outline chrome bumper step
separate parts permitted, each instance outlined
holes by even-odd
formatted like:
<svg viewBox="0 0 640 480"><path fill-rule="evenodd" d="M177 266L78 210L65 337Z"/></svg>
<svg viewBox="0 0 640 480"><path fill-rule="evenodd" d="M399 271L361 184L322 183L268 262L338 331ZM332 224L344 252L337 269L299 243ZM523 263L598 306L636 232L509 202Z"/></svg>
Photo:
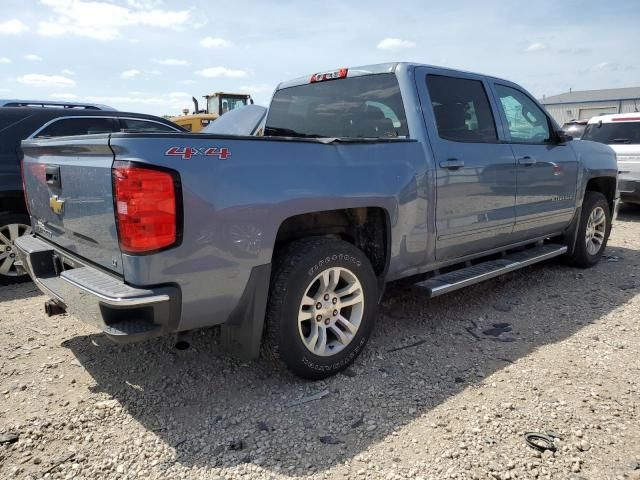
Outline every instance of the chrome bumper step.
<svg viewBox="0 0 640 480"><path fill-rule="evenodd" d="M415 287L426 290L429 297L434 297L484 281L527 266L559 256L567 252L567 246L555 244L546 244L509 254L496 260L489 261L451 272L435 276L425 281L417 283Z"/></svg>

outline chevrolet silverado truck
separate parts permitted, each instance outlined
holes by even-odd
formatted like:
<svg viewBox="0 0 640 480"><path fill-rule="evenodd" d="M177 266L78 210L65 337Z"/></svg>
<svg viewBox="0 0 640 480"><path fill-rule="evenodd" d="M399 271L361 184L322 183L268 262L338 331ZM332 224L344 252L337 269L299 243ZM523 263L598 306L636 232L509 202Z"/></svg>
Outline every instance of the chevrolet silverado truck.
<svg viewBox="0 0 640 480"><path fill-rule="evenodd" d="M572 142L528 92L510 81L477 74L411 63L394 63L322 72L280 84L273 95L261 137L178 133L118 133L23 141L23 170L33 234L15 242L22 265L50 300L45 307L50 314L67 310L121 343L211 326L221 326L221 346L245 359L258 357L261 348L302 378L320 379L348 367L363 349L373 328L378 303L387 282L409 277L428 299L560 255L577 267L595 266L605 249L617 203L616 155L608 145L586 141Z"/></svg>

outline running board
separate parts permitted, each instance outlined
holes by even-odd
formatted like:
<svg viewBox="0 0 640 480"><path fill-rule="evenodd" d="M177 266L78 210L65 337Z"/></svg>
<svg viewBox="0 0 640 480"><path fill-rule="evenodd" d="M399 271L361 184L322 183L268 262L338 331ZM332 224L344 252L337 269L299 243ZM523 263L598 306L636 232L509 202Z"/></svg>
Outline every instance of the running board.
<svg viewBox="0 0 640 480"><path fill-rule="evenodd" d="M426 290L430 298L434 297L484 281L551 258L559 256L567 252L567 246L555 244L547 244L509 254L496 260L489 261L443 274L415 284L416 287Z"/></svg>

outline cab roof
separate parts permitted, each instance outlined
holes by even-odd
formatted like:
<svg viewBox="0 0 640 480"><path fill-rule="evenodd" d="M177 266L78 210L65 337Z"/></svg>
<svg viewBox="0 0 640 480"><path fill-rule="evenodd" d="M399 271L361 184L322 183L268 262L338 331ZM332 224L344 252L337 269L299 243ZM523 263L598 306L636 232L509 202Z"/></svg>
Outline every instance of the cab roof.
<svg viewBox="0 0 640 480"><path fill-rule="evenodd" d="M596 116L589 119L588 123L591 124L604 123L627 122L640 122L640 112L633 112L631 113L610 114L604 115Z"/></svg>
<svg viewBox="0 0 640 480"><path fill-rule="evenodd" d="M433 65L410 62L391 62L385 63L353 67L341 67L320 71L290 80L282 82L277 86L276 90L302 85L309 84L312 76L320 73L337 71L342 68L346 68L348 72L346 76L351 77L365 75L389 73L394 73L398 71L399 67L426 67L433 68L454 74L458 73L478 75L496 80L505 81L503 79L480 73Z"/></svg>

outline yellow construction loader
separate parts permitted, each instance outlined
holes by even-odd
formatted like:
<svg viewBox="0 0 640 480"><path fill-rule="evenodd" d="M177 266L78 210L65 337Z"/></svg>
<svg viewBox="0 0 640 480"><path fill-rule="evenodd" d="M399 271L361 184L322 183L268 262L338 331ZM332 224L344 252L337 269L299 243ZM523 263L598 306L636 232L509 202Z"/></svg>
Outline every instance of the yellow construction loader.
<svg viewBox="0 0 640 480"><path fill-rule="evenodd" d="M183 110L183 115L169 118L171 121L194 133L199 132L211 122L228 111L254 103L250 95L246 94L234 93L217 92L213 94L204 96L206 103L206 109L201 110L195 97L192 97L194 105L194 109L193 113L189 113L188 109Z"/></svg>

